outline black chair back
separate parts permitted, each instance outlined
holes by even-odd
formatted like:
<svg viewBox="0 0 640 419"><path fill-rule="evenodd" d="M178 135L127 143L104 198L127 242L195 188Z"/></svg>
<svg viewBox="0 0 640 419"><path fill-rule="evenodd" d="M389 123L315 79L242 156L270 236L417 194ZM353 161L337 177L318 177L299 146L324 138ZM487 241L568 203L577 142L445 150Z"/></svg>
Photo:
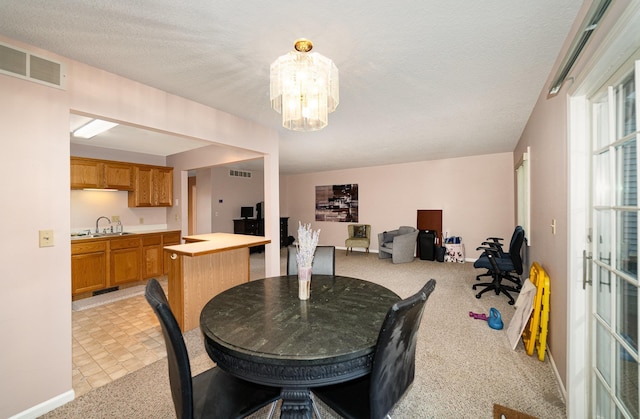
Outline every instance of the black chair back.
<svg viewBox="0 0 640 419"><path fill-rule="evenodd" d="M335 275L335 246L317 246L315 250L314 257L312 263L312 274L323 275ZM296 256L297 250L295 244L287 247L287 275L297 275L298 271Z"/></svg>
<svg viewBox="0 0 640 419"><path fill-rule="evenodd" d="M509 251L509 255L513 264L514 268L518 275L522 275L524 270L521 252L524 241L525 235L525 231L521 226L517 226L514 232L510 245Z"/></svg>
<svg viewBox="0 0 640 419"><path fill-rule="evenodd" d="M145 292L146 299L152 308L160 323L166 345L170 386L177 419L193 418L193 389L189 359L187 349L179 326L171 310L163 290L157 279L151 279L147 284Z"/></svg>
<svg viewBox="0 0 640 419"><path fill-rule="evenodd" d="M371 373L370 404L372 418L384 418L403 395L414 379L415 373L415 356L418 330L420 325L426 301L435 288L436 281L432 278L418 293L393 305L388 311L379 334Z"/></svg>

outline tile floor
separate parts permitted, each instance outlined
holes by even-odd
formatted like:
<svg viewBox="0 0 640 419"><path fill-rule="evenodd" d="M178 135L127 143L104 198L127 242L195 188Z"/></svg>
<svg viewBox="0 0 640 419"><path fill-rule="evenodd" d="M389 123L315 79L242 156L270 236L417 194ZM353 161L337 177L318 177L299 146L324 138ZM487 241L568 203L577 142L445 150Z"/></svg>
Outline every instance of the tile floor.
<svg viewBox="0 0 640 419"><path fill-rule="evenodd" d="M158 321L143 295L141 295L79 311L72 311L72 356L73 378L72 385L77 397L167 356L166 348ZM251 280L264 277L264 254L251 254ZM167 281L166 277L157 278L167 294ZM281 265L284 270L286 253L286 248L281 250Z"/></svg>
<svg viewBox="0 0 640 419"><path fill-rule="evenodd" d="M95 388L106 384L129 373L152 363L166 356L166 349L158 321L143 295L139 295L93 308L72 312L72 331L73 345L72 349L73 387L77 397ZM166 285L166 280L160 282Z"/></svg>

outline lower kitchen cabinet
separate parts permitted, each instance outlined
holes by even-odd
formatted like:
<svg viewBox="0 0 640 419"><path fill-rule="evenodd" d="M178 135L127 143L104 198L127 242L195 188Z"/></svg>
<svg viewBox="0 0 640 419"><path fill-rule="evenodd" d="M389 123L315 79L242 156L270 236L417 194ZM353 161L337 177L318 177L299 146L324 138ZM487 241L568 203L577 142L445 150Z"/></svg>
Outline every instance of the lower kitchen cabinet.
<svg viewBox="0 0 640 419"><path fill-rule="evenodd" d="M107 241L83 243L71 243L72 295L99 290L107 287Z"/></svg>
<svg viewBox="0 0 640 419"><path fill-rule="evenodd" d="M162 234L163 243L163 247L168 246L181 244L180 231L170 232ZM170 257L168 252L163 252L163 274L168 275L169 268L170 264L169 257Z"/></svg>
<svg viewBox="0 0 640 419"><path fill-rule="evenodd" d="M126 239L116 239L110 240L110 286L115 286L124 283L136 281L142 279L141 274L142 251L140 238L128 238Z"/></svg>
<svg viewBox="0 0 640 419"><path fill-rule="evenodd" d="M156 233L140 233L123 237L109 237L87 240L83 239L71 242L72 282L72 295L91 292L124 284L161 276L166 274L169 266L168 257L163 250L164 246L180 244L181 238L181 231L172 231Z"/></svg>
<svg viewBox="0 0 640 419"><path fill-rule="evenodd" d="M163 275L163 252L162 235L158 234L148 235L142 238L142 256L143 262L142 269L143 269L142 278L148 278Z"/></svg>

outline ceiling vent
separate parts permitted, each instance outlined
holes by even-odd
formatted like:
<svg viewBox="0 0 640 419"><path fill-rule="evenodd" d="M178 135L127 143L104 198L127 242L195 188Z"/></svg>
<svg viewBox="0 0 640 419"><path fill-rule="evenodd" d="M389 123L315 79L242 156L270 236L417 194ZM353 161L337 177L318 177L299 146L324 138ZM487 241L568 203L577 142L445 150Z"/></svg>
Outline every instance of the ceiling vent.
<svg viewBox="0 0 640 419"><path fill-rule="evenodd" d="M232 169L230 169L229 172L229 176L233 177L250 178L252 177L252 172L248 171Z"/></svg>
<svg viewBox="0 0 640 419"><path fill-rule="evenodd" d="M66 74L65 69L63 64L31 53L27 51L13 47L0 42L0 73L39 83L49 86L65 89Z"/></svg>
<svg viewBox="0 0 640 419"><path fill-rule="evenodd" d="M594 0L573 41L570 48L552 82L548 96L550 97L554 96L558 93L572 68L586 45L589 39L598 26L606 11L613 0Z"/></svg>

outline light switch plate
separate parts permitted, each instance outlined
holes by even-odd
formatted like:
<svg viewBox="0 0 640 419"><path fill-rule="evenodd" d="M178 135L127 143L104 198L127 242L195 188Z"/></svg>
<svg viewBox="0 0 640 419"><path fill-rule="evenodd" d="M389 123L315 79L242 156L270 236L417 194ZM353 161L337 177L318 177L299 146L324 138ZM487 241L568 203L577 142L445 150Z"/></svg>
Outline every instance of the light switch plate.
<svg viewBox="0 0 640 419"><path fill-rule="evenodd" d="M53 230L39 230L39 247L50 247L54 246L54 237Z"/></svg>

